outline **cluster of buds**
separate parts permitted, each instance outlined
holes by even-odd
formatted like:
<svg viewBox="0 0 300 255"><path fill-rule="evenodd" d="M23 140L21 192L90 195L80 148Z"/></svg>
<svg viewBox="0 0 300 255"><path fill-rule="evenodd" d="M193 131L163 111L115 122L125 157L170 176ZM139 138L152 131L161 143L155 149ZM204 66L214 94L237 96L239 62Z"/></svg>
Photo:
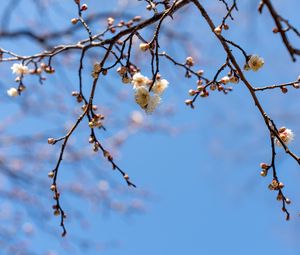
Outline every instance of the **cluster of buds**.
<svg viewBox="0 0 300 255"><path fill-rule="evenodd" d="M237 75L233 74L234 75L226 76L222 77L219 82L225 85L225 84L230 83L232 83L237 84L239 81L239 77Z"/></svg>
<svg viewBox="0 0 300 255"><path fill-rule="evenodd" d="M106 159L107 158L108 161L112 162L113 160L113 158L111 154L109 154L111 153L106 150L103 151L103 155Z"/></svg>
<svg viewBox="0 0 300 255"><path fill-rule="evenodd" d="M101 114L95 114L93 118L90 120L89 125L90 128L98 128L102 126L102 121L104 118L105 117Z"/></svg>
<svg viewBox="0 0 300 255"><path fill-rule="evenodd" d="M122 78L122 82L125 84L129 84L131 82L131 78L128 76L127 69L125 66L120 66L122 67L118 67L117 71L118 73Z"/></svg>
<svg viewBox="0 0 300 255"><path fill-rule="evenodd" d="M132 82L134 80L130 77L133 76L134 76L134 74L138 73L138 68L134 65L132 64L127 67L126 66L122 66L118 67L117 71L120 76L122 77L122 81L124 84L128 84Z"/></svg>
<svg viewBox="0 0 300 255"><path fill-rule="evenodd" d="M52 206L53 211L54 210L53 214L56 216L59 216L60 215L60 211L58 206L56 204Z"/></svg>
<svg viewBox="0 0 300 255"><path fill-rule="evenodd" d="M266 163L261 163L260 166L261 170L260 175L264 177L267 176L268 172L269 168L270 170L270 165L269 165Z"/></svg>
<svg viewBox="0 0 300 255"><path fill-rule="evenodd" d="M281 92L285 94L286 92L287 94L288 90L286 86L280 86ZM296 82L292 84L293 88L298 89L300 88L300 84L297 82Z"/></svg>
<svg viewBox="0 0 300 255"><path fill-rule="evenodd" d="M278 180L274 179L272 181L268 186L269 189L272 190L282 190L280 189L284 188L284 184L282 182L278 182Z"/></svg>
<svg viewBox="0 0 300 255"><path fill-rule="evenodd" d="M115 33L116 32L116 28L120 28L124 27L124 26L128 28L132 27L132 26L135 22L139 22L141 20L141 16L135 16L134 18L126 22L123 20L122 20L116 25L114 25L115 20L114 19L113 17L109 17L107 20L107 22L108 28L111 33ZM120 46L122 43L121 41L117 41L117 42Z"/></svg>
<svg viewBox="0 0 300 255"><path fill-rule="evenodd" d="M89 140L88 140L90 144L94 145L93 146L93 150L94 152L98 152L100 147L101 149L102 147L101 148L100 144L97 140L94 135L90 135Z"/></svg>
<svg viewBox="0 0 300 255"><path fill-rule="evenodd" d="M37 67L33 69L29 69L29 74L36 75L34 74L39 75L43 72L41 71L43 71L41 67Z"/></svg>
<svg viewBox="0 0 300 255"><path fill-rule="evenodd" d="M111 33L115 33L116 31L116 27L114 25L115 19L113 17L109 17L108 19L107 17L107 26L109 30Z"/></svg>
<svg viewBox="0 0 300 255"><path fill-rule="evenodd" d="M220 82L216 82L216 83L211 84L209 88L210 88L211 91L215 91L216 90L220 91L224 91L224 87L223 86Z"/></svg>
<svg viewBox="0 0 300 255"><path fill-rule="evenodd" d="M53 198L54 200L58 200L60 196L60 194L57 190L57 186L54 184L53 183L50 187L50 189L53 193ZM55 216L59 216L60 214L59 206L56 204L52 206L53 210L54 210L54 214Z"/></svg>
<svg viewBox="0 0 300 255"><path fill-rule="evenodd" d="M45 72L49 74L51 74L55 73L55 69L51 66L46 64L47 63L42 62L40 65L41 69Z"/></svg>
<svg viewBox="0 0 300 255"><path fill-rule="evenodd" d="M215 34L220 35L221 35L221 34L223 30L224 28L224 30L228 30L229 28L230 27L226 24L221 24L223 25L220 25L216 27L215 28L214 30Z"/></svg>
<svg viewBox="0 0 300 255"><path fill-rule="evenodd" d="M83 101L83 98L81 94L77 91L73 91L72 94L73 97L76 97L77 102L80 103Z"/></svg>
<svg viewBox="0 0 300 255"><path fill-rule="evenodd" d="M192 57L188 57L186 60L185 65L189 68L193 66L194 65L194 61ZM185 73L185 77L187 78L191 78L192 76L192 75L191 71L187 69ZM199 70L196 72L200 79L200 76L202 76L204 72L203 70ZM199 83L200 81L201 85L203 81L201 79L196 83Z"/></svg>
<svg viewBox="0 0 300 255"><path fill-rule="evenodd" d="M93 150L94 152L98 152L100 147L99 143L94 139L93 143L92 141L93 145Z"/></svg>
<svg viewBox="0 0 300 255"><path fill-rule="evenodd" d="M209 92L206 90L205 86L201 85L202 83L203 82L198 82L199 85L198 85L196 90L190 89L189 91L189 95L192 96L196 96L198 94L202 97L207 97L209 96ZM185 104L192 107L193 108L194 108L193 104L193 100L191 99L187 99L186 101L185 99Z"/></svg>
<svg viewBox="0 0 300 255"><path fill-rule="evenodd" d="M94 79L98 78L101 71L102 71L102 67L101 67L100 63L96 62L93 67L92 76Z"/></svg>

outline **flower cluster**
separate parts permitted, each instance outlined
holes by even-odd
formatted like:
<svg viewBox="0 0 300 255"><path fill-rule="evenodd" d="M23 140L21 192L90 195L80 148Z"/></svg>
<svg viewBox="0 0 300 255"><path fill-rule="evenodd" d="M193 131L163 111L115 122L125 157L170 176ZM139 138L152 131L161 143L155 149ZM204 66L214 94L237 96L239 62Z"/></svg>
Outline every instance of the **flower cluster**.
<svg viewBox="0 0 300 255"><path fill-rule="evenodd" d="M138 105L143 109L144 109L146 113L150 113L154 112L154 111L161 101L161 96L165 90L168 86L169 82L165 79L161 79L159 75L158 74L154 83L153 83L150 79L143 75L139 72L138 72L133 75L132 80L132 84L135 91L135 100ZM152 96L149 90L152 84L151 92L153 92Z"/></svg>

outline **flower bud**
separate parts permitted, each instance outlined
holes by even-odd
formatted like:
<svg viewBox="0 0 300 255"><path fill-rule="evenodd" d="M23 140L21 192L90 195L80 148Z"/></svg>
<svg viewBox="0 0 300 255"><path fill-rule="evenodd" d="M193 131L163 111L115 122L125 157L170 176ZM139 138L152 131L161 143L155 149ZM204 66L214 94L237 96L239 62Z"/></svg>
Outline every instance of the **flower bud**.
<svg viewBox="0 0 300 255"><path fill-rule="evenodd" d="M266 170L262 170L260 173L261 176L263 177L267 176L267 171Z"/></svg>
<svg viewBox="0 0 300 255"><path fill-rule="evenodd" d="M48 144L54 144L55 143L55 139L53 138L48 138Z"/></svg>
<svg viewBox="0 0 300 255"><path fill-rule="evenodd" d="M192 96L194 96L196 93L196 91L192 89L189 90L189 95Z"/></svg>
<svg viewBox="0 0 300 255"><path fill-rule="evenodd" d="M76 25L79 20L78 18L77 18L72 18L71 21L71 23L75 25L75 23Z"/></svg>
<svg viewBox="0 0 300 255"><path fill-rule="evenodd" d="M285 87L281 87L282 94L283 92L284 94L288 92L288 89Z"/></svg>
<svg viewBox="0 0 300 255"><path fill-rule="evenodd" d="M48 174L49 179L50 178L53 178L55 174L54 175L54 171L50 171Z"/></svg>
<svg viewBox="0 0 300 255"><path fill-rule="evenodd" d="M190 56L186 58L186 65L191 66L195 65L194 64L194 61L192 57Z"/></svg>
<svg viewBox="0 0 300 255"><path fill-rule="evenodd" d="M135 22L137 22L141 20L141 16L135 16L132 20Z"/></svg>
<svg viewBox="0 0 300 255"><path fill-rule="evenodd" d="M190 99L186 99L188 100L185 100L185 104L188 105L190 105L194 102Z"/></svg>
<svg viewBox="0 0 300 255"><path fill-rule="evenodd" d="M83 4L81 7L81 11L86 11L88 9L88 5L87 4Z"/></svg>
<svg viewBox="0 0 300 255"><path fill-rule="evenodd" d="M265 170L269 169L270 166L266 163L261 163L260 166L260 168Z"/></svg>
<svg viewBox="0 0 300 255"><path fill-rule="evenodd" d="M220 35L221 35L222 31L222 27L220 26L216 27L214 30L215 34Z"/></svg>
<svg viewBox="0 0 300 255"><path fill-rule="evenodd" d="M141 51L145 52L146 51L150 48L149 44L147 43L141 43L139 46Z"/></svg>
<svg viewBox="0 0 300 255"><path fill-rule="evenodd" d="M59 216L60 215L60 211L59 210L55 210L54 213L55 216Z"/></svg>
<svg viewBox="0 0 300 255"><path fill-rule="evenodd" d="M224 30L228 30L229 28L230 27L226 24L223 25Z"/></svg>
<svg viewBox="0 0 300 255"><path fill-rule="evenodd" d="M113 25L114 21L115 21L114 18L110 17L107 19L107 22L109 26Z"/></svg>
<svg viewBox="0 0 300 255"><path fill-rule="evenodd" d="M122 78L122 82L125 84L127 84L131 82L131 79L128 77L126 76Z"/></svg>

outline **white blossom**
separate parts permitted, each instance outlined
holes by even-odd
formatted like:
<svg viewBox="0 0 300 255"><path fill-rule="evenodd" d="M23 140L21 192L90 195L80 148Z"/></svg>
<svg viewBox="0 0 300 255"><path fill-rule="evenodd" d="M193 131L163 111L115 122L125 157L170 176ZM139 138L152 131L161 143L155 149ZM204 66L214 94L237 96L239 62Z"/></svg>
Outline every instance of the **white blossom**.
<svg viewBox="0 0 300 255"><path fill-rule="evenodd" d="M7 90L7 94L12 97L15 97L19 95L19 93L17 89L13 87Z"/></svg>
<svg viewBox="0 0 300 255"><path fill-rule="evenodd" d="M294 134L292 130L290 129L288 129L284 127L283 127L279 129L278 134L280 138L284 143L285 144L289 144L294 138ZM275 137L275 142L277 146L282 146L281 142L276 138Z"/></svg>
<svg viewBox="0 0 300 255"><path fill-rule="evenodd" d="M161 99L159 95L155 94L156 95L151 96L148 103L147 108L146 106L145 112L149 114L155 111L155 110L161 101Z"/></svg>
<svg viewBox="0 0 300 255"><path fill-rule="evenodd" d="M15 62L11 68L12 69L12 73L19 75L21 75L28 74L29 72L29 70L27 66L20 64L16 63Z"/></svg>
<svg viewBox="0 0 300 255"><path fill-rule="evenodd" d="M165 79L158 79L160 80L156 80L152 88L152 91L156 94L157 94L161 95L168 86L169 82Z"/></svg>
<svg viewBox="0 0 300 255"><path fill-rule="evenodd" d="M251 55L251 56L248 62L248 66L254 71L258 71L264 64L264 59L260 57L257 55Z"/></svg>
<svg viewBox="0 0 300 255"><path fill-rule="evenodd" d="M149 80L146 76L144 76L139 72L138 72L133 75L132 80L133 88L136 89L139 87L147 85L147 84Z"/></svg>
<svg viewBox="0 0 300 255"><path fill-rule="evenodd" d="M140 105L141 107L141 108L145 109L147 106L149 102L150 98L150 94L147 88L143 86L138 86L135 93L135 99L136 103Z"/></svg>

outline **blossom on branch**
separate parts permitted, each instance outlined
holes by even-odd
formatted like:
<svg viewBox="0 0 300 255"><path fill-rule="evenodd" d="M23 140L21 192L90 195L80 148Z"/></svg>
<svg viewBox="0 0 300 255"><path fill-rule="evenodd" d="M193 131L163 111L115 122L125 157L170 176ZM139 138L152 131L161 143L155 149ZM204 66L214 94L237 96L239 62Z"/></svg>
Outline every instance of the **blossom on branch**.
<svg viewBox="0 0 300 255"><path fill-rule="evenodd" d="M144 76L139 72L138 72L133 75L132 80L133 88L136 89L141 86L142 86L146 85L149 81L149 79L145 76Z"/></svg>
<svg viewBox="0 0 300 255"><path fill-rule="evenodd" d="M264 59L260 57L257 55L251 55L251 56L247 63L251 70L252 69L254 71L258 71L264 64Z"/></svg>
<svg viewBox="0 0 300 255"><path fill-rule="evenodd" d="M161 97L160 96L165 90L168 86L169 82L165 79L161 79L159 74L156 75L156 78L154 83L149 79L145 76L143 75L139 72L138 72L133 75L132 80L133 87L135 90L135 99L136 103L140 105L141 108L145 110L145 112L149 114L155 111L155 110L161 101Z"/></svg>
<svg viewBox="0 0 300 255"><path fill-rule="evenodd" d="M8 91L7 89L7 94L12 97L15 97L19 95L19 93L17 89L12 87L12 89L11 87Z"/></svg>
<svg viewBox="0 0 300 255"><path fill-rule="evenodd" d="M284 127L283 127L279 129L278 132L280 138L284 144L289 144L294 138L294 134L292 130L290 129L288 129ZM282 146L281 142L276 138L275 137L275 142L277 146Z"/></svg>
<svg viewBox="0 0 300 255"><path fill-rule="evenodd" d="M14 74L21 75L28 74L29 72L29 71L28 67L22 64L14 63L12 67L11 67L13 75Z"/></svg>
<svg viewBox="0 0 300 255"><path fill-rule="evenodd" d="M168 86L169 82L165 79L159 79L157 80L156 80L152 88L152 90L155 94L159 94L160 95L164 92L167 87L168 89Z"/></svg>
<svg viewBox="0 0 300 255"><path fill-rule="evenodd" d="M147 88L143 86L138 86L135 93L135 99L137 104L138 104L144 109L146 108L149 102L150 98L150 94Z"/></svg>
<svg viewBox="0 0 300 255"><path fill-rule="evenodd" d="M161 99L159 95L155 94L156 95L151 96L148 103L147 108L146 106L145 112L149 114L155 111L156 107L158 106L161 101Z"/></svg>

